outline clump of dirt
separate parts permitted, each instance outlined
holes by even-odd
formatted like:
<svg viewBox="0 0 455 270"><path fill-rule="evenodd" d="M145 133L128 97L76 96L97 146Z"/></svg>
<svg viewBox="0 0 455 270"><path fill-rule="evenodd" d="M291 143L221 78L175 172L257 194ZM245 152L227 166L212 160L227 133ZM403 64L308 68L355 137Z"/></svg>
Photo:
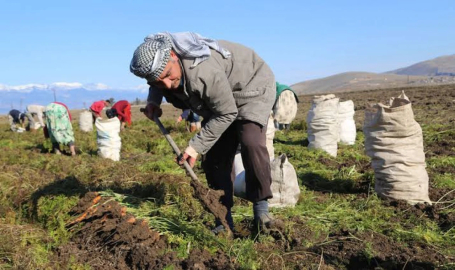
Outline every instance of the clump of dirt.
<svg viewBox="0 0 455 270"><path fill-rule="evenodd" d="M400 245L390 239L386 236L375 232L352 233L346 230L335 234L331 234L328 240L313 247L312 251L323 255L325 262L335 266L339 265L343 265L348 269L433 269L440 263L447 262L447 258L437 252L430 246L424 244L413 242L406 245Z"/></svg>
<svg viewBox="0 0 455 270"><path fill-rule="evenodd" d="M72 256L79 263L89 264L94 269L129 269L162 268L168 265L178 265L178 261L175 254L170 253L162 255L167 246L164 238L160 237L159 233L151 230L145 221L139 220L126 212L126 208L116 202L106 197L103 198L95 192L90 192L85 195L73 209L71 214L78 217L66 226L71 230L77 230L72 239L72 242L59 248L58 252L59 260L64 263L69 261Z"/></svg>
<svg viewBox="0 0 455 270"><path fill-rule="evenodd" d="M261 263L261 269L316 269L333 270L335 268L325 262L323 257L319 254L311 251L307 248L313 243L322 241L325 237L325 235L317 234L305 225L305 221L299 217L292 217L288 224L290 227L289 231L276 231L271 234L275 241L272 243L264 243L258 242L255 246L255 248L259 257L258 259Z"/></svg>
<svg viewBox="0 0 455 270"><path fill-rule="evenodd" d="M454 201L455 199L455 190L446 188L430 188L429 191L429 196L431 200L435 202L448 201Z"/></svg>
<svg viewBox="0 0 455 270"><path fill-rule="evenodd" d="M311 242L319 242L324 239L325 235L321 234L317 234L305 225L305 221L299 217L294 217L289 221L293 224L292 229L286 236L289 243L288 246L288 251L293 250L293 251L300 250Z"/></svg>
<svg viewBox="0 0 455 270"><path fill-rule="evenodd" d="M222 270L226 269L227 270L231 269L235 269L235 266L226 255L218 251L213 255L208 252L209 251L196 249L190 252L189 256L186 260L182 262L182 268L184 269L203 270L207 269Z"/></svg>
<svg viewBox="0 0 455 270"><path fill-rule="evenodd" d="M319 157L317 161L322 164L326 166L331 169L333 169L338 168L339 164L335 159L322 156L320 157Z"/></svg>
<svg viewBox="0 0 455 270"><path fill-rule="evenodd" d="M401 214L404 219L408 219L412 216L420 218L426 218L435 221L441 229L441 230L446 231L450 229L455 226L455 213L451 212L446 213L444 210L449 206L454 203L455 199L455 191L448 189L442 189L430 188L429 196L433 203L432 205L426 204L419 204L411 205L404 201L399 201L393 200L385 202L396 208L395 212Z"/></svg>
<svg viewBox="0 0 455 270"><path fill-rule="evenodd" d="M454 156L455 154L455 150L451 150L455 148L455 143L454 141L451 145L447 142L440 142L442 143L429 144L425 146L425 156L428 160L428 158L444 156ZM450 170L450 166L444 167L444 171L448 169L449 168Z"/></svg>
<svg viewBox="0 0 455 270"><path fill-rule="evenodd" d="M191 185L194 189L196 197L201 200L204 208L215 216L215 218L219 219L224 227L228 229L228 234L232 233L229 228L230 228L226 220L227 210L225 206L221 204L221 198L224 194L224 191L218 190L213 190L205 186L199 181L195 180L191 180Z"/></svg>
<svg viewBox="0 0 455 270"><path fill-rule="evenodd" d="M76 215L75 219L67 224L68 229L76 231L70 242L58 248L55 261L59 262L61 266L67 266L69 261L88 265L93 269L162 269L170 265L175 269L232 269L234 266L225 254L220 253L215 257L205 251L193 250L187 259L179 259L176 254L168 244L165 237L150 229L145 221L138 219L126 212L126 208L108 197L101 197L95 192L88 192L73 209L71 214Z"/></svg>

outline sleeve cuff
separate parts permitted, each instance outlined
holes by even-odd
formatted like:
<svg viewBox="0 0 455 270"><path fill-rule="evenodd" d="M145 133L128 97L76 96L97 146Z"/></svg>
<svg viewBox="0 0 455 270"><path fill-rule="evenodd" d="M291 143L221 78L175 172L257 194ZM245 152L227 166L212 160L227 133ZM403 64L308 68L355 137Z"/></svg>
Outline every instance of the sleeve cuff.
<svg viewBox="0 0 455 270"><path fill-rule="evenodd" d="M195 158L197 158L198 154L196 150L193 147L189 146L184 150L186 151L183 151L192 157Z"/></svg>

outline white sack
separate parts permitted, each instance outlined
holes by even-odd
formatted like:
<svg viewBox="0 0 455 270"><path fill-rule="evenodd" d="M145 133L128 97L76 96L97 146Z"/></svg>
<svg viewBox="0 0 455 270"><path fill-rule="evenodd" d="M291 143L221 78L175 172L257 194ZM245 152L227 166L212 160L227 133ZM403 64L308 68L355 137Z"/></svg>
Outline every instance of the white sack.
<svg viewBox="0 0 455 270"><path fill-rule="evenodd" d="M241 198L246 198L246 193L245 174L245 170L243 164L242 158L240 152L237 152L235 156L234 163L234 168L236 179L235 177L234 186L234 195Z"/></svg>
<svg viewBox="0 0 455 270"><path fill-rule="evenodd" d="M354 110L354 104L352 100L347 100L349 101L339 102L338 111L338 117L339 133L338 142L349 145L354 145L356 137L356 128L354 118L355 111Z"/></svg>
<svg viewBox="0 0 455 270"><path fill-rule="evenodd" d="M277 99L275 104L273 108L273 116L274 120L280 124L290 124L294 119L296 117L298 105L295 96L294 92L290 90L284 90Z"/></svg>
<svg viewBox="0 0 455 270"><path fill-rule="evenodd" d="M295 170L293 166L288 160L284 153L276 158L271 162L271 170L272 182L271 189L273 194L273 198L269 200L269 207L282 207L295 206L299 198L300 193L300 189L298 184L297 175Z"/></svg>
<svg viewBox="0 0 455 270"><path fill-rule="evenodd" d="M296 172L293 166L289 162L285 154L283 154L271 161L271 172L272 180L271 189L273 194L273 198L269 200L269 207L282 207L295 206L298 200L300 193ZM236 178L234 182L234 195L238 197L246 198L245 172L240 153L235 155L234 167Z"/></svg>
<svg viewBox="0 0 455 270"><path fill-rule="evenodd" d="M316 96L313 99L311 107L307 115L306 121L308 128L307 130L309 143L308 148L313 149L321 149L336 157L337 153L338 127L338 108L339 98L337 98L332 94L328 95Z"/></svg>
<svg viewBox="0 0 455 270"><path fill-rule="evenodd" d="M423 139L421 127L414 119L413 111L409 99L403 94L391 101L393 105L389 106L380 103L365 111L365 122L363 130L365 135L365 150L367 155L372 158L372 164L375 174L375 190L380 197L400 200L405 200L412 204L420 202L431 202L428 195L429 180L426 170L425 157L423 147Z"/></svg>
<svg viewBox="0 0 455 270"><path fill-rule="evenodd" d="M120 120L116 117L110 119L104 120L100 120L100 118L96 118L95 125L97 129L97 136L98 152L99 156L104 158L108 158L115 161L119 161L120 159L121 139L119 135L121 125Z"/></svg>
<svg viewBox="0 0 455 270"><path fill-rule="evenodd" d="M276 129L275 128L273 118L270 114L267 126L266 137L266 145L269 155L270 160L273 160L274 158L274 150L273 141L275 134Z"/></svg>
<svg viewBox="0 0 455 270"><path fill-rule="evenodd" d="M84 111L80 113L79 118L79 126L81 131L86 132L90 132L93 130L92 117L92 113L88 111Z"/></svg>

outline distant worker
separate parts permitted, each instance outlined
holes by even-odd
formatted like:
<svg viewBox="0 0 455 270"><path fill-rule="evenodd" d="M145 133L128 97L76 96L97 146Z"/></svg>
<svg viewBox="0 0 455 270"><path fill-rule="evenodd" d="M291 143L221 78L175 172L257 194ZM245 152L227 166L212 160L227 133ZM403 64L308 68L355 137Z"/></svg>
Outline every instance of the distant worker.
<svg viewBox="0 0 455 270"><path fill-rule="evenodd" d="M25 114L29 120L29 123L30 129L35 129L37 128L35 123L34 116L37 116L39 124L43 127L45 126L43 119L43 113L45 109L45 106L37 105L28 105L26 108L26 112Z"/></svg>
<svg viewBox="0 0 455 270"><path fill-rule="evenodd" d="M183 120L185 120L187 125L187 130L190 132L194 132L200 130L201 128L200 118L198 114L189 109L185 109L187 110L183 110L182 114L178 117L177 122L178 123L182 121Z"/></svg>
<svg viewBox="0 0 455 270"><path fill-rule="evenodd" d="M60 148L60 144L67 145L69 146L72 156L76 156L75 145L75 140L71 122L72 118L70 113L66 105L62 103L58 102L53 102L48 105L45 110L46 124L44 131L46 138L50 138L52 143L54 153L60 155L61 153Z"/></svg>
<svg viewBox="0 0 455 270"><path fill-rule="evenodd" d="M24 129L25 123L24 125L25 118L25 114L20 112L19 110L13 109L10 112L9 110L8 116L10 127L13 132L22 132L26 129ZM20 126L18 127L17 125L19 124Z"/></svg>
<svg viewBox="0 0 455 270"><path fill-rule="evenodd" d="M275 103L272 110L272 116L274 120L275 128L281 130L286 129L287 131L290 127L291 122L295 119L297 112L297 105L299 101L297 96L294 92L289 86L276 82L276 98Z"/></svg>
<svg viewBox="0 0 455 270"><path fill-rule="evenodd" d="M131 105L128 101L124 100L121 100L117 102L111 107L111 109L106 110L106 114L109 119L110 119L114 117L118 117L121 123L121 130L123 130L127 122L130 127L132 123L131 118Z"/></svg>
<svg viewBox="0 0 455 270"><path fill-rule="evenodd" d="M91 105L90 110L92 113L93 117L93 121L94 123L97 118L102 118L101 113L104 108L111 105L109 100L100 100L95 102Z"/></svg>

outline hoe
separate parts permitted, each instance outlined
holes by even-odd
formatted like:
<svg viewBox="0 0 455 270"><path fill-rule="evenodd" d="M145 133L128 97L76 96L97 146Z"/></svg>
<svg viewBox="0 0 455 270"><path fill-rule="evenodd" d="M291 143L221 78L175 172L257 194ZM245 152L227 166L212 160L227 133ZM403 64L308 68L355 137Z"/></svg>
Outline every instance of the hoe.
<svg viewBox="0 0 455 270"><path fill-rule="evenodd" d="M186 160L184 163L184 168L191 178L190 183L194 190L195 194L197 198L202 204L204 208L215 216L215 218L219 219L223 225L227 229L228 237L232 233L226 219L227 210L225 206L220 203L220 197L224 195L224 192L219 190L213 190L203 185L199 180L191 167ZM181 152L170 135L157 116L154 116L154 120L158 126L172 148L177 157L181 156ZM141 108L140 111L144 112L146 108Z"/></svg>

